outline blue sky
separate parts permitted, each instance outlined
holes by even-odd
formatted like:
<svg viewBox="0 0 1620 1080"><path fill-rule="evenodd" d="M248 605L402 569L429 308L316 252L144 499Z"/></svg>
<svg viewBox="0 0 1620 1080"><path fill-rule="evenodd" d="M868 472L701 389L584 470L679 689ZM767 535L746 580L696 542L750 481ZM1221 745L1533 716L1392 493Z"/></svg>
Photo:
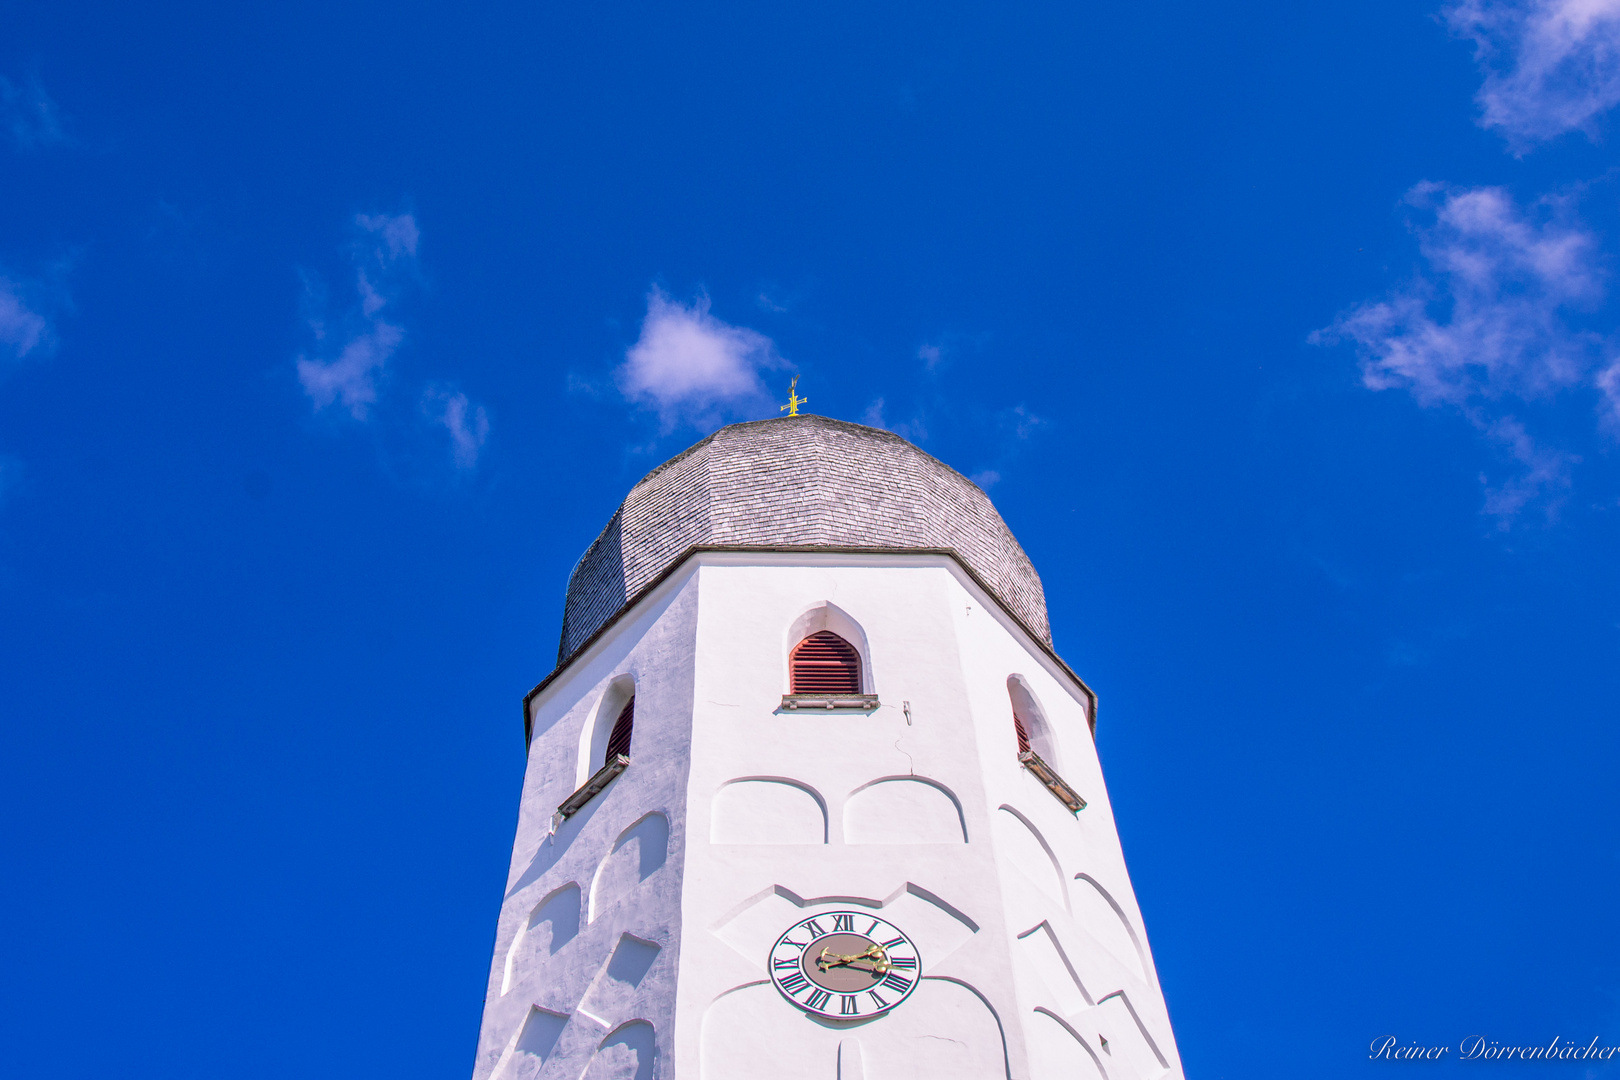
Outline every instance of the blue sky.
<svg viewBox="0 0 1620 1080"><path fill-rule="evenodd" d="M888 426L984 484L1044 575L1058 651L1100 691L1099 748L1189 1076L1359 1076L1392 1069L1612 1076L1620 1066L1369 1063L1374 1038L1620 1041L1620 709L1620 160L1620 1L1554 0L1344 4L992 5L102 5L12 2L0 35L0 1055L15 1076L455 1076L469 1071L523 766L519 699L554 663L566 573L638 476L722 422L771 415L795 373L814 413Z"/></svg>

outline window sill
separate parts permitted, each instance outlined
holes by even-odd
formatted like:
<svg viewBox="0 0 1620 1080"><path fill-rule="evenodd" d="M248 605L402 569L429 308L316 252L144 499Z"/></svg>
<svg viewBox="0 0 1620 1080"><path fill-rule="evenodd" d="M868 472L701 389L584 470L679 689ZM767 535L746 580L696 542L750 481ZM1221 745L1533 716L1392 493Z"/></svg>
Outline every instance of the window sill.
<svg viewBox="0 0 1620 1080"><path fill-rule="evenodd" d="M780 709L784 711L849 711L870 712L876 710L880 704L877 695L841 694L787 694L782 697Z"/></svg>
<svg viewBox="0 0 1620 1080"><path fill-rule="evenodd" d="M629 765L630 759L625 755L619 754L597 771L592 777L557 808L557 813L561 820L565 820L579 810L604 788Z"/></svg>
<svg viewBox="0 0 1620 1080"><path fill-rule="evenodd" d="M1018 756L1020 763L1048 788L1056 798L1072 812L1077 814L1086 807L1087 802L1082 798L1038 755L1032 751L1021 751Z"/></svg>

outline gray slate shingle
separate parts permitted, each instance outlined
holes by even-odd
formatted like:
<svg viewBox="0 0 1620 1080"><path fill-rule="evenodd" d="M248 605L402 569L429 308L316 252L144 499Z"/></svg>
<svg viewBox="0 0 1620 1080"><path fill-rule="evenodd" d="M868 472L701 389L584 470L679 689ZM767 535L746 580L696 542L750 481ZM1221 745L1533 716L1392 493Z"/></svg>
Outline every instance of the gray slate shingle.
<svg viewBox="0 0 1620 1080"><path fill-rule="evenodd" d="M734 424L722 429L650 472L634 488L574 569L568 588L559 660L565 659L693 545L748 547L820 546L884 549L951 548L1033 632L1050 646L1050 631L1040 576L983 491L956 471L891 432L811 415Z"/></svg>

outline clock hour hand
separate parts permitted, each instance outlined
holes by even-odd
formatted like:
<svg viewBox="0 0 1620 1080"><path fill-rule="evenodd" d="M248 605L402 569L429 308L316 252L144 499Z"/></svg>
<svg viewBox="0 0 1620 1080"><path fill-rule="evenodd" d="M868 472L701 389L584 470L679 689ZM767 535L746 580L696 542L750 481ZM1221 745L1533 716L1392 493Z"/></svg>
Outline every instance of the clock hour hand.
<svg viewBox="0 0 1620 1080"><path fill-rule="evenodd" d="M825 972L829 967L843 966L854 966L863 962L870 963L870 967L857 967L856 970L866 970L879 975L886 974L891 966L885 951L875 943L862 953L849 955L833 954L825 946L815 962Z"/></svg>

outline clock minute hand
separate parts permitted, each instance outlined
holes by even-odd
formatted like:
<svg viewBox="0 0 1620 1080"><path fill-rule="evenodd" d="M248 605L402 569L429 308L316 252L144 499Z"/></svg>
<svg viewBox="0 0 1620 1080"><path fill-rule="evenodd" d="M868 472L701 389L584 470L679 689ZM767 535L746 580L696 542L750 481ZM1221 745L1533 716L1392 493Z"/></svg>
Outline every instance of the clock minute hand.
<svg viewBox="0 0 1620 1080"><path fill-rule="evenodd" d="M836 966L852 966L862 961L870 961L872 972L880 975L886 973L890 967L886 953L880 946L872 945L862 953L849 955L831 954L829 949L824 947L816 962L824 970ZM868 970L863 967L856 970Z"/></svg>

